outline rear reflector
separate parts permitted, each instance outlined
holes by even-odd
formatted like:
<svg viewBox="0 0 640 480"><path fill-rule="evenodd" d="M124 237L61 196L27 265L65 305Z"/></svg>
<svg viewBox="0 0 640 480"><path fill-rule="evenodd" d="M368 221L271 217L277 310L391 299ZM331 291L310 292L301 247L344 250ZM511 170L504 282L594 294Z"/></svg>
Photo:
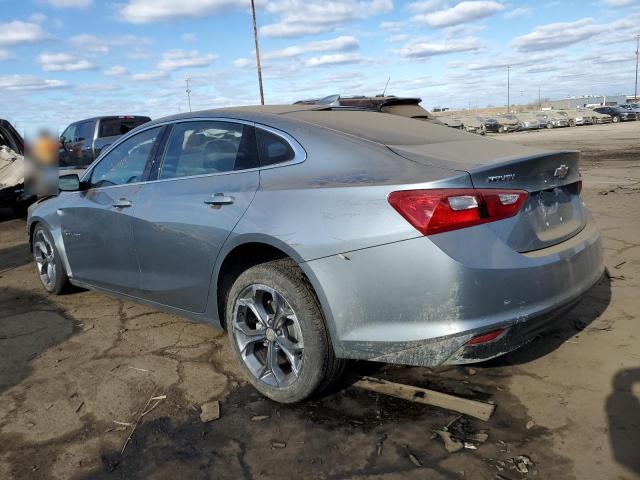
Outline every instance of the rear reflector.
<svg viewBox="0 0 640 480"><path fill-rule="evenodd" d="M409 190L392 192L388 198L389 203L412 225L424 235L430 235L486 223L512 217L518 213L528 196L527 191L517 190L489 189L433 189L431 190Z"/></svg>
<svg viewBox="0 0 640 480"><path fill-rule="evenodd" d="M505 330L505 328L501 328L474 337L465 344L468 345L477 345L490 342L494 340L500 336Z"/></svg>

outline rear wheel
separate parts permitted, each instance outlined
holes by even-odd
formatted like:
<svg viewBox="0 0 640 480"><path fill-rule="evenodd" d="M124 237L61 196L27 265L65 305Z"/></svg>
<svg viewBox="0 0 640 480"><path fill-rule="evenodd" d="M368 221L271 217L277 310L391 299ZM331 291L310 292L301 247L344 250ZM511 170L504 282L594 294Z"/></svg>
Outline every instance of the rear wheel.
<svg viewBox="0 0 640 480"><path fill-rule="evenodd" d="M238 277L229 291L226 308L226 323L232 348L252 385L264 395L278 402L289 403L300 401L324 389L337 380L343 369L344 361L337 359L331 346L320 307L310 286L297 265L289 260L277 260L251 267Z"/></svg>
<svg viewBox="0 0 640 480"><path fill-rule="evenodd" d="M614 116L613 115L612 120L614 123L618 123L620 121L620 117L616 116Z"/></svg>
<svg viewBox="0 0 640 480"><path fill-rule="evenodd" d="M549 121L546 125L546 128L549 129L553 129L554 127L552 123L550 122Z"/></svg>
<svg viewBox="0 0 640 480"><path fill-rule="evenodd" d="M575 127L576 125L576 124L575 120L571 119L570 121L569 119L569 126L571 127Z"/></svg>
<svg viewBox="0 0 640 480"><path fill-rule="evenodd" d="M33 255L39 277L44 288L49 292L57 295L63 293L70 283L50 232L42 225L37 225L33 234Z"/></svg>

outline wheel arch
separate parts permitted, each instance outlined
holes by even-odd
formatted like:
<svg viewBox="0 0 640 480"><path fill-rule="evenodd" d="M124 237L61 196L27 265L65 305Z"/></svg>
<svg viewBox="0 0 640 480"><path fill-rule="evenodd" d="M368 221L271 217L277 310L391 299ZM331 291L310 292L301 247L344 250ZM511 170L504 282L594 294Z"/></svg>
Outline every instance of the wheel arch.
<svg viewBox="0 0 640 480"><path fill-rule="evenodd" d="M327 332L335 349L336 346L334 341L336 332L332 313L323 289L318 280L299 253L293 247L278 239L267 235L257 234L237 236L226 243L218 258L214 271L211 296L212 300L212 314L222 328L226 329L225 318L226 295L231 285L238 275L251 266L267 261L285 258L291 259L302 271L311 288L315 295L324 316Z"/></svg>

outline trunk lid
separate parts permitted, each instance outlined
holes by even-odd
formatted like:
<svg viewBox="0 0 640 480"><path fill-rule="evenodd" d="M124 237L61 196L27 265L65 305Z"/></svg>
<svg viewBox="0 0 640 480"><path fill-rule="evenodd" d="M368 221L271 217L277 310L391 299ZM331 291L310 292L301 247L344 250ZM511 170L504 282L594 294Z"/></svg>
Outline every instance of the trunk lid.
<svg viewBox="0 0 640 480"><path fill-rule="evenodd" d="M579 233L586 224L587 216L579 194L579 153L575 151L546 152L493 140L481 141L448 142L429 145L389 146L395 153L420 163L466 171L470 176L475 189L490 188L526 190L529 194L527 200L519 214L512 218L485 224L506 243L518 252L526 252L549 247L562 242Z"/></svg>

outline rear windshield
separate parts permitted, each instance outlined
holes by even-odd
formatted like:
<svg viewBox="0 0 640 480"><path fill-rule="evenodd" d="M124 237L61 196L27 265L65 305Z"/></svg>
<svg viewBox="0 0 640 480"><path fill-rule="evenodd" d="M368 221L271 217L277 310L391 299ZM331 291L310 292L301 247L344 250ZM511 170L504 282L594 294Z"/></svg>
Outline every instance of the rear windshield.
<svg viewBox="0 0 640 480"><path fill-rule="evenodd" d="M101 119L99 129L98 136L99 138L117 136L125 134L134 128L151 120L147 117L137 117L123 118L115 117L113 118Z"/></svg>
<svg viewBox="0 0 640 480"><path fill-rule="evenodd" d="M336 110L332 111L300 111L288 113L288 116L321 126L387 145L416 145L469 139L468 134L459 131L445 126L423 121L419 121L396 115L386 115L374 112Z"/></svg>

